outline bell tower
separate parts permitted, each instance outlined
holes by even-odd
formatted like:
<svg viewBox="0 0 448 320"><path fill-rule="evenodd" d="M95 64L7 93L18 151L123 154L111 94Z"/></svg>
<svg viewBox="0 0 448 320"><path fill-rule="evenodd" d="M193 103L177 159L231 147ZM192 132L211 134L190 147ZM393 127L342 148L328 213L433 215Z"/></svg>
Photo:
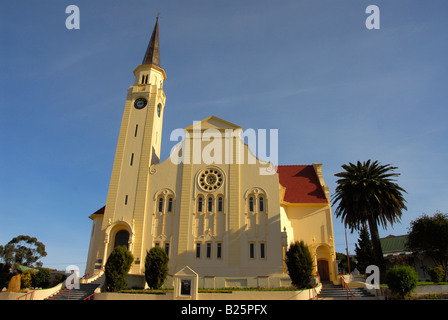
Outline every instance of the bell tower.
<svg viewBox="0 0 448 320"><path fill-rule="evenodd" d="M114 247L116 242L115 235L122 230L129 232L128 248L137 258L141 249L142 235L142 226L144 225L147 190L149 183L149 169L151 165L159 162L161 149L162 126L166 97L163 90L163 83L167 77L160 65L159 34L158 17L142 63L133 72L135 77L134 82L128 90L114 161L102 225L102 229L105 233L105 250L103 254L104 262L108 255Z"/></svg>

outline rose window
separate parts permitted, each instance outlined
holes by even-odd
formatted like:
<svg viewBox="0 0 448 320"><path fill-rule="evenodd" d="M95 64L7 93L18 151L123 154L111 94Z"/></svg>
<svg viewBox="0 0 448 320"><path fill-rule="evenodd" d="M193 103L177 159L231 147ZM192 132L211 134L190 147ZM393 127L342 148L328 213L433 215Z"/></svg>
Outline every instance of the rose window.
<svg viewBox="0 0 448 320"><path fill-rule="evenodd" d="M203 190L208 191L212 191L216 190L221 187L221 186L223 182L223 175L221 171L217 169L207 169L200 173L199 178L199 184Z"/></svg>

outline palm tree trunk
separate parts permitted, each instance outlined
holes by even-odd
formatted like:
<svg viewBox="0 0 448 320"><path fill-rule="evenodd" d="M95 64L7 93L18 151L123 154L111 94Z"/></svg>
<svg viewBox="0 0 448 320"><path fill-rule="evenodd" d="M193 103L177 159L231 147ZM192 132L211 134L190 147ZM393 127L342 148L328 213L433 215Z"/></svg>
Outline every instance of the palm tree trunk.
<svg viewBox="0 0 448 320"><path fill-rule="evenodd" d="M384 277L385 273L385 266L381 245L378 230L377 224L373 218L369 217L368 219L370 232L371 239L374 251L374 255L376 264L379 268L381 273L380 274L381 279Z"/></svg>

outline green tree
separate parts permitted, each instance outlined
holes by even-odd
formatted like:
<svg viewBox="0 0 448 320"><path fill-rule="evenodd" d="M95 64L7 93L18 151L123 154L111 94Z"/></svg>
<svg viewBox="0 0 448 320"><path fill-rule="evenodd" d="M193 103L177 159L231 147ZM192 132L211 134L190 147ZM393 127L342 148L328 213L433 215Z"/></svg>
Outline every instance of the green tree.
<svg viewBox="0 0 448 320"><path fill-rule="evenodd" d="M107 260L105 267L105 272L106 280L105 285L106 291L111 292L116 292L127 288L127 276L131 266L134 259L132 255L125 246L118 246L112 251Z"/></svg>
<svg viewBox="0 0 448 320"><path fill-rule="evenodd" d="M37 261L41 258L46 256L45 245L37 240L37 238L24 235L19 235L13 239L4 246L0 246L0 257L4 263L8 264L12 264L17 263L25 266L32 267L41 267L43 262Z"/></svg>
<svg viewBox="0 0 448 320"><path fill-rule="evenodd" d="M361 230L359 235L358 244L355 244L355 248L356 258L357 262L356 267L360 273L364 274L367 266L371 265L375 263L373 248L373 246L368 232L366 226L363 226Z"/></svg>
<svg viewBox="0 0 448 320"><path fill-rule="evenodd" d="M391 291L398 296L403 299L411 294L414 289L416 288L418 280L418 275L414 268L410 266L404 265L395 265L392 269L388 270L386 274L385 281Z"/></svg>
<svg viewBox="0 0 448 320"><path fill-rule="evenodd" d="M308 246L302 241L297 241L291 244L286 254L286 263L288 270L289 275L291 279L293 285L298 288L305 288L309 287L312 278L313 272L313 262Z"/></svg>
<svg viewBox="0 0 448 320"><path fill-rule="evenodd" d="M150 288L155 289L161 288L166 279L168 272L168 265L169 259L166 253L162 248L158 247L153 247L149 252L148 250L145 260L145 278L146 282Z"/></svg>
<svg viewBox="0 0 448 320"><path fill-rule="evenodd" d="M355 258L353 257L349 257L349 262L346 254L338 252L336 252L336 260L338 260L339 261L338 266L338 271L341 273L347 274L349 269L348 267L348 263L350 263L351 269L352 272L355 265L356 265Z"/></svg>
<svg viewBox="0 0 448 320"><path fill-rule="evenodd" d="M432 259L435 266L440 265L442 266L445 272L445 277L446 277L448 266L448 214L444 214L437 211L432 217L424 214L410 223L410 231L408 235L407 244L408 249L415 254L422 254L426 255Z"/></svg>
<svg viewBox="0 0 448 320"><path fill-rule="evenodd" d="M388 223L392 225L400 220L402 213L402 209L406 210L405 201L402 192L407 192L394 182L396 180L392 178L400 176L393 171L398 168L389 165L382 165L377 161L372 162L369 159L366 163L358 161L356 165L351 163L342 165L343 171L334 175L338 177L336 191L333 197L333 205L338 204L335 211L336 217L340 217L344 224L350 228L351 232L358 230L367 222L369 226L372 244L374 249L375 263L384 273L385 267L379 236L378 229L379 224L385 229Z"/></svg>
<svg viewBox="0 0 448 320"><path fill-rule="evenodd" d="M51 278L51 274L49 269L41 268L36 272L31 275L32 283L32 287L48 288L50 283Z"/></svg>

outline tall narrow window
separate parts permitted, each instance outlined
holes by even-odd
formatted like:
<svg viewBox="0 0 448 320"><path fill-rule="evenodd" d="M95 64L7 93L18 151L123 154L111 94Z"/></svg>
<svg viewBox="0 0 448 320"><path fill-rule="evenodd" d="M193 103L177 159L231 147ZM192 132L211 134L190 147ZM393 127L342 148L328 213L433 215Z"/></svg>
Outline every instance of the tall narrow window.
<svg viewBox="0 0 448 320"><path fill-rule="evenodd" d="M134 137L137 137L138 129L138 124L136 124L135 130Z"/></svg>
<svg viewBox="0 0 448 320"><path fill-rule="evenodd" d="M124 204L127 205L128 201L128 195L125 195L125 199Z"/></svg>
<svg viewBox="0 0 448 320"><path fill-rule="evenodd" d="M253 197L249 197L249 212L253 212L254 210L254 199Z"/></svg>
<svg viewBox="0 0 448 320"><path fill-rule="evenodd" d="M217 249L216 247L217 253L217 258L220 259L221 259L222 255L222 243L217 243Z"/></svg>
<svg viewBox="0 0 448 320"><path fill-rule="evenodd" d="M264 212L264 199L261 195L261 197L259 197L259 212Z"/></svg>
<svg viewBox="0 0 448 320"><path fill-rule="evenodd" d="M168 203L167 212L170 212L171 214L173 207L172 209L173 205L173 198L169 197L171 198L168 198Z"/></svg>
<svg viewBox="0 0 448 320"><path fill-rule="evenodd" d="M223 197L218 197L218 212L222 212L223 210Z"/></svg>
<svg viewBox="0 0 448 320"><path fill-rule="evenodd" d="M160 197L158 201L158 212L161 212L159 213L163 212L163 201L164 201L162 197Z"/></svg>
<svg viewBox="0 0 448 320"><path fill-rule="evenodd" d="M201 245L200 243L196 243L196 258L200 258L201 252Z"/></svg>
<svg viewBox="0 0 448 320"><path fill-rule="evenodd" d="M207 243L206 246L206 256L207 258L211 258L211 243Z"/></svg>
<svg viewBox="0 0 448 320"><path fill-rule="evenodd" d="M165 252L167 255L168 256L169 256L169 252L170 244L169 243L165 243L165 248L164 246Z"/></svg>
<svg viewBox="0 0 448 320"><path fill-rule="evenodd" d="M265 259L265 243L260 243L260 257L261 259Z"/></svg>
<svg viewBox="0 0 448 320"><path fill-rule="evenodd" d="M203 203L203 199L204 198L200 197L198 199L198 204L197 208L198 212L202 212Z"/></svg>
<svg viewBox="0 0 448 320"><path fill-rule="evenodd" d="M255 257L255 244L253 243L249 243L249 257L250 259L254 259Z"/></svg>
<svg viewBox="0 0 448 320"><path fill-rule="evenodd" d="M212 212L213 208L213 199L212 197L208 197L208 212Z"/></svg>
<svg viewBox="0 0 448 320"><path fill-rule="evenodd" d="M134 165L133 164L134 157L134 153L132 153L131 156L130 162L130 166Z"/></svg>

